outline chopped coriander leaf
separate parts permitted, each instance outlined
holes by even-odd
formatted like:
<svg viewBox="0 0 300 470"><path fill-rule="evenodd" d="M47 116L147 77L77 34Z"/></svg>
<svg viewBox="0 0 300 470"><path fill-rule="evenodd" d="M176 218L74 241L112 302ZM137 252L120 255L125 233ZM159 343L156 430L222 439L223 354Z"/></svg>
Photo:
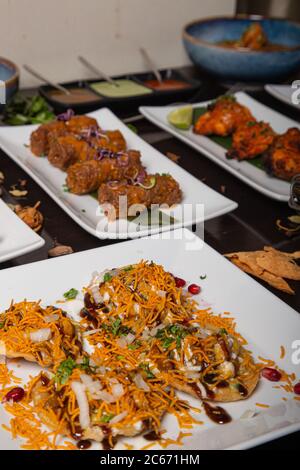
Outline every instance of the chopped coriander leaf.
<svg viewBox="0 0 300 470"><path fill-rule="evenodd" d="M64 192L70 192L69 187L65 184L63 184L62 187Z"/></svg>
<svg viewBox="0 0 300 470"><path fill-rule="evenodd" d="M122 269L126 272L127 272L132 270L133 268L133 266L129 265L131 266L127 266Z"/></svg>
<svg viewBox="0 0 300 470"><path fill-rule="evenodd" d="M222 335L227 335L228 333L226 329L225 328L221 328L223 329L220 329L219 333Z"/></svg>
<svg viewBox="0 0 300 470"><path fill-rule="evenodd" d="M64 298L67 300L74 300L77 296L79 293L79 291L74 288L71 288L71 289L63 294Z"/></svg>
<svg viewBox="0 0 300 470"><path fill-rule="evenodd" d="M78 366L79 369L89 372L95 372L97 368L98 367L92 367L90 364L90 358L86 356L87 357L84 357L82 361Z"/></svg>
<svg viewBox="0 0 300 470"><path fill-rule="evenodd" d="M121 320L119 317L118 319L114 321L111 327L111 331L114 336L118 336L117 335L119 331L119 329L121 325Z"/></svg>
<svg viewBox="0 0 300 470"><path fill-rule="evenodd" d="M111 280L112 278L112 276L108 273L107 272L104 276L103 280L105 281L103 282L107 282Z"/></svg>
<svg viewBox="0 0 300 470"><path fill-rule="evenodd" d="M175 340L177 349L180 349L182 340L188 335L188 330L185 329L179 325L171 325L167 327L158 331L156 338L160 339L161 342L164 349L168 349Z"/></svg>
<svg viewBox="0 0 300 470"><path fill-rule="evenodd" d="M146 378L151 379L155 378L155 375L151 372L149 364L142 363L138 366L146 373Z"/></svg>
<svg viewBox="0 0 300 470"><path fill-rule="evenodd" d="M113 419L114 415L115 414L104 414L103 416L102 414L101 420L100 418L101 423L108 423Z"/></svg>
<svg viewBox="0 0 300 470"><path fill-rule="evenodd" d="M164 349L168 349L174 341L174 338L170 337L168 338L166 338L162 343L162 345Z"/></svg>
<svg viewBox="0 0 300 470"><path fill-rule="evenodd" d="M124 360L125 359L124 356L120 355L118 355L117 358L119 360Z"/></svg>
<svg viewBox="0 0 300 470"><path fill-rule="evenodd" d="M2 329L4 327L5 323L6 322L0 322L0 329Z"/></svg>
<svg viewBox="0 0 300 470"><path fill-rule="evenodd" d="M127 126L130 130L136 134L138 134L138 129L133 124L129 123L128 125L127 123Z"/></svg>
<svg viewBox="0 0 300 470"><path fill-rule="evenodd" d="M63 385L65 384L75 368L76 368L76 363L70 356L69 358L63 361L59 366L55 375L55 382L59 384L59 385Z"/></svg>
<svg viewBox="0 0 300 470"><path fill-rule="evenodd" d="M136 341L135 343L128 345L128 349L130 350L134 350L138 349L141 345L141 342L140 341Z"/></svg>

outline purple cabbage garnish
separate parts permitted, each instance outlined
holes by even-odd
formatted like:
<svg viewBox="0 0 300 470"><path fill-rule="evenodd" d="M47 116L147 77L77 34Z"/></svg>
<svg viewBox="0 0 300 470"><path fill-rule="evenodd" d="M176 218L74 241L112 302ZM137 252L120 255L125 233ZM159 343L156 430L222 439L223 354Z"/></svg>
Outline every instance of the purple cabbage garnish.
<svg viewBox="0 0 300 470"><path fill-rule="evenodd" d="M57 118L58 121L62 121L66 122L70 120L75 114L75 113L72 109L68 109L67 111L63 113L58 115Z"/></svg>

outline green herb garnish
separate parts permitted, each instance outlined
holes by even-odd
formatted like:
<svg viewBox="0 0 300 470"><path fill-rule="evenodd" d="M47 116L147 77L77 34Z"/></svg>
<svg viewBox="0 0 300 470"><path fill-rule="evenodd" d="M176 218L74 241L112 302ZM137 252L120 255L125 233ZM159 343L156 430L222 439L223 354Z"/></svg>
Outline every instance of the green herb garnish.
<svg viewBox="0 0 300 470"><path fill-rule="evenodd" d="M134 350L138 349L141 345L141 342L140 341L136 341L135 343L128 345L128 349L130 350Z"/></svg>
<svg viewBox="0 0 300 470"><path fill-rule="evenodd" d="M76 367L77 365L75 361L70 356L69 358L62 362L59 366L55 375L55 382L60 385L64 385L67 382L73 371Z"/></svg>
<svg viewBox="0 0 300 470"><path fill-rule="evenodd" d="M228 335L228 333L226 329L225 328L221 328L223 329L220 329L219 333L222 335Z"/></svg>
<svg viewBox="0 0 300 470"><path fill-rule="evenodd" d="M4 123L15 126L21 125L34 124L43 124L51 121L55 119L55 116L50 109L46 101L42 96L36 95L32 97L25 97L19 94L17 94L7 105L4 112Z"/></svg>
<svg viewBox="0 0 300 470"><path fill-rule="evenodd" d="M102 415L102 416L100 420L101 423L108 423L113 419L114 415L115 414L106 414Z"/></svg>
<svg viewBox="0 0 300 470"><path fill-rule="evenodd" d="M77 296L79 293L79 291L74 288L71 288L71 289L63 294L64 298L67 300L74 300Z"/></svg>
<svg viewBox="0 0 300 470"><path fill-rule="evenodd" d="M69 187L68 188L67 184L63 184L62 187L64 192L70 192Z"/></svg>
<svg viewBox="0 0 300 470"><path fill-rule="evenodd" d="M163 349L167 349L173 344L171 343L176 342L176 348L179 349L181 348L181 343L184 338L188 335L188 330L187 330L179 325L171 325L167 327L158 331L156 335L156 339L157 338L161 341Z"/></svg>
<svg viewBox="0 0 300 470"><path fill-rule="evenodd" d="M139 365L139 369L140 368L145 372L146 376L147 379L151 379L155 378L155 375L151 372L149 364L142 363Z"/></svg>
<svg viewBox="0 0 300 470"><path fill-rule="evenodd" d="M104 282L107 282L111 280L112 278L111 274L107 273L104 275L103 281L104 279Z"/></svg>
<svg viewBox="0 0 300 470"><path fill-rule="evenodd" d="M138 130L137 127L130 123L128 124L127 125L127 126L130 130L136 134L138 134Z"/></svg>

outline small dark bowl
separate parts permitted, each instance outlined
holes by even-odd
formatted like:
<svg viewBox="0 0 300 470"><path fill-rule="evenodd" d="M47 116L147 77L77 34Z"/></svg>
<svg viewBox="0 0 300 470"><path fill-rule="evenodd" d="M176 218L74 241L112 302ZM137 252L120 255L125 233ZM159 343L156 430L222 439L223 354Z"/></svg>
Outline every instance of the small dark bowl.
<svg viewBox="0 0 300 470"><path fill-rule="evenodd" d="M232 80L273 82L288 76L300 69L300 23L281 19L264 18L254 16L248 17L238 16L236 17L218 17L199 20L186 25L183 32L183 41L188 54L195 65L199 66L208 72L224 79ZM293 48L289 50L282 50L252 51L245 49L232 49L218 43L225 41L239 40L244 31L254 22L260 22L270 42Z"/></svg>
<svg viewBox="0 0 300 470"><path fill-rule="evenodd" d="M14 63L4 58L0 58L0 80L3 81L5 86L4 93L5 96L1 96L2 104L6 104L2 101L8 102L18 90L19 86L19 78L20 74L19 69Z"/></svg>

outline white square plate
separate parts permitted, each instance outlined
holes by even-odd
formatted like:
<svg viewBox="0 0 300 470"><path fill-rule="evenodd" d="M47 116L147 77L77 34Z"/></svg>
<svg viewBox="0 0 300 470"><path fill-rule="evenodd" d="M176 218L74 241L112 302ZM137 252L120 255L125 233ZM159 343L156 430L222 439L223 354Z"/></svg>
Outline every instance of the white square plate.
<svg viewBox="0 0 300 470"><path fill-rule="evenodd" d="M198 299L204 309L209 303L215 313L229 312L236 319L238 331L246 338L255 357L261 356L275 360L280 367L300 378L300 365L292 364L293 342L299 340L300 326L300 315L247 275L240 270L186 229L169 232L149 238L131 241L63 257L5 270L0 273L1 296L0 311L8 307L12 298L16 301L41 299L44 305L55 303L63 294L71 288L81 289L88 284L93 272L137 262L142 259L152 260L163 265L166 270L185 279L189 283L195 282L201 284L202 292ZM192 436L184 438L184 449L244 449L276 438L300 429L300 402L293 399L293 395L273 388L275 384L262 379L258 388L250 398L244 401L227 404L223 407L231 414L233 420L230 424L219 426L208 420L203 412L195 416L205 423L185 432L192 432ZM20 442L12 440L10 435L0 427L0 449L18 449ZM176 420L168 416L163 423L163 428L167 430L166 436L176 439L179 432ZM38 372L39 368L23 362L21 367L11 364L17 376L27 376ZM125 442L133 444L135 449L139 449L148 444L142 437L132 439L126 438ZM256 410L258 416L250 419L239 419L248 410ZM0 405L0 423L8 423L9 417ZM81 302L75 299L73 307L63 303L63 309L81 309ZM199 408L199 401L181 393L182 398ZM280 360L280 345L286 347L286 357ZM116 449L124 449L124 441L120 440ZM257 403L269 405L268 409L258 408ZM206 280L200 281L199 276L207 274ZM155 448L160 449L158 444Z"/></svg>
<svg viewBox="0 0 300 470"><path fill-rule="evenodd" d="M192 130L184 131L175 128L168 123L167 116L173 109L178 108L178 106L172 107L141 107L140 111L145 117L158 126L177 137L184 142L197 150L256 190L271 198L282 201L288 201L290 196L290 184L287 182L274 177L270 176L264 171L258 168L246 161L241 162L231 159L226 159L226 150L222 147L207 137L195 134ZM290 127L300 127L299 123L288 118L256 101L248 95L242 92L237 92L235 95L239 103L248 107L256 119L268 122L277 133L283 133ZM206 107L211 101L193 104L193 107Z"/></svg>
<svg viewBox="0 0 300 470"><path fill-rule="evenodd" d="M35 250L43 246L45 242L42 238L27 226L0 198L0 263Z"/></svg>
<svg viewBox="0 0 300 470"><path fill-rule="evenodd" d="M176 220L171 224L169 219L160 228L157 224L149 226L141 223L137 230L138 223L124 220L112 223L108 223L106 218L101 211L97 200L89 195L79 196L64 191L63 186L65 182L66 174L60 170L50 165L47 159L35 157L25 145L29 143L31 133L38 126L0 127L0 147L36 181L56 202L61 208L83 228L99 238L135 238L201 222L221 215L235 209L237 204L211 189L156 150L133 132L108 109L104 108L89 114L94 117L104 129L119 129L123 134L130 148L138 150L142 153L142 160L149 173L170 173L179 183L183 191L184 197L182 202L173 209L163 211ZM196 210L197 204L204 204L204 213ZM194 210L183 210L188 206Z"/></svg>
<svg viewBox="0 0 300 470"><path fill-rule="evenodd" d="M296 89L297 88L294 88L290 85L284 85L268 84L266 85L265 86L265 90L273 96L284 103L294 107L300 111L300 104L294 104L292 98L293 93L295 93Z"/></svg>

